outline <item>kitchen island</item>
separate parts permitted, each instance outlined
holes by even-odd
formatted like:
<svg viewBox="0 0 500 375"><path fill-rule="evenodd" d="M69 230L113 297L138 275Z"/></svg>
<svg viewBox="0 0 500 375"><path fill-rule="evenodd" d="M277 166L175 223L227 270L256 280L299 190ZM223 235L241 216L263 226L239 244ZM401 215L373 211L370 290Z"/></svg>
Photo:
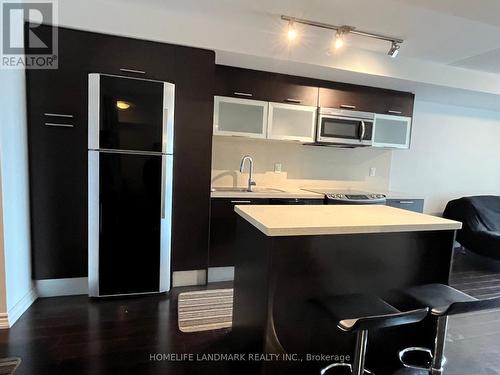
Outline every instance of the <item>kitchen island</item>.
<svg viewBox="0 0 500 375"><path fill-rule="evenodd" d="M462 223L380 205L272 206L235 206L238 216L234 292L233 333L243 345L244 350L271 353L299 354L304 359L309 354L331 354L341 356L352 355L355 336L338 331L335 322L311 301L327 296L356 293L373 293L396 305L398 301L395 290L409 286L430 283L448 283L455 233ZM380 374L397 368L397 351L407 346L432 346L434 323L430 318L419 324L381 330L371 335L368 348L367 367ZM308 366L315 372L322 363L300 363ZM291 368L298 369L299 365L295 362Z"/></svg>

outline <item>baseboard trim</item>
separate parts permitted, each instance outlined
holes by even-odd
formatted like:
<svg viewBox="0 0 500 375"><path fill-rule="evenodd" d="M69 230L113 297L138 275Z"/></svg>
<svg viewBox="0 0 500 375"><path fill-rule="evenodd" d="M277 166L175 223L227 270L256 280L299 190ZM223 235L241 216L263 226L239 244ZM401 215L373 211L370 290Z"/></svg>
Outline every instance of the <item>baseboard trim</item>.
<svg viewBox="0 0 500 375"><path fill-rule="evenodd" d="M24 295L8 312L6 317L8 326L6 328L12 327L15 323L37 298L37 293L33 287L29 292ZM3 327L3 322L2 320L3 318L0 314L0 327L4 328Z"/></svg>
<svg viewBox="0 0 500 375"><path fill-rule="evenodd" d="M234 279L234 267L212 267L208 268L208 273L207 282L209 283L216 282L220 282L233 281Z"/></svg>
<svg viewBox="0 0 500 375"><path fill-rule="evenodd" d="M42 298L49 297L76 295L83 295L88 294L88 278L84 277L80 278L51 279L39 280L35 280L35 287L37 295ZM207 270L177 271L173 272L172 281L172 286L176 287L204 285L207 283ZM229 267L223 267L219 268L215 268L211 271L211 282L232 280L234 271L228 271ZM1 323L1 315L0 317L0 325Z"/></svg>
<svg viewBox="0 0 500 375"><path fill-rule="evenodd" d="M201 285L205 285L207 281L207 270L193 270L191 271L177 271L173 272L172 283L172 287L194 286Z"/></svg>
<svg viewBox="0 0 500 375"><path fill-rule="evenodd" d="M55 297L60 296L79 295L83 295L88 294L88 277L82 277L80 278L49 279L41 280L35 280L35 285L36 291L39 297Z"/></svg>

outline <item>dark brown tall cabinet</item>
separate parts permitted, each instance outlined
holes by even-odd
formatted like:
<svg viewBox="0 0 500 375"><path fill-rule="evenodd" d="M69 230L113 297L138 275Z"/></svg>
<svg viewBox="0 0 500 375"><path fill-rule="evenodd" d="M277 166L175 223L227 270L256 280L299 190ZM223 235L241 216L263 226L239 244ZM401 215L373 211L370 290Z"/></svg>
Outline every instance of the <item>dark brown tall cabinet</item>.
<svg viewBox="0 0 500 375"><path fill-rule="evenodd" d="M174 163L172 265L173 271L206 268L208 255L212 123L213 109L213 81L216 55L211 51L68 29L59 27L59 70L27 70L27 95L32 234L33 279L87 277L87 111L88 73L104 73L173 82L176 86L175 129L174 146L176 158ZM43 32L50 32L51 26L42 26Z"/></svg>

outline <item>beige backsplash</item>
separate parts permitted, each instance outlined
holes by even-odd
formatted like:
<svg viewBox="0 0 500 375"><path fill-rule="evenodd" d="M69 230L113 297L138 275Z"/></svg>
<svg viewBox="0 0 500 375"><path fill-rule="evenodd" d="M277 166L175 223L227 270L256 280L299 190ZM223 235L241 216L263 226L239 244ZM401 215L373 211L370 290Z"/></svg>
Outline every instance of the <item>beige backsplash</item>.
<svg viewBox="0 0 500 375"><path fill-rule="evenodd" d="M215 136L213 140L212 165L212 186L245 186L248 180L248 163L243 174L239 172L240 159L245 155L251 155L254 161L254 178L258 186L267 187L297 188L313 186L363 189L377 191L388 191L391 162L391 150L368 148L342 149L327 147L304 146L298 143ZM274 173L274 163L282 163L282 173ZM369 177L369 171L371 167L376 167L376 177Z"/></svg>

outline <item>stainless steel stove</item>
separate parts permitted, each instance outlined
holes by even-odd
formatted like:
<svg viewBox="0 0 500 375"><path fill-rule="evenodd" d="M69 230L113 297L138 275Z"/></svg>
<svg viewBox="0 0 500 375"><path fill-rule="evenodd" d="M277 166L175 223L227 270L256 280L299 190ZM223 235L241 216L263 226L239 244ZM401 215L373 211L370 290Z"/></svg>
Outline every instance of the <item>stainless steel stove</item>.
<svg viewBox="0 0 500 375"><path fill-rule="evenodd" d="M382 205L386 204L386 197L384 194L372 193L361 191L345 189L344 190L340 189L311 188L310 188L304 189L305 190L325 195L325 204L377 204Z"/></svg>

